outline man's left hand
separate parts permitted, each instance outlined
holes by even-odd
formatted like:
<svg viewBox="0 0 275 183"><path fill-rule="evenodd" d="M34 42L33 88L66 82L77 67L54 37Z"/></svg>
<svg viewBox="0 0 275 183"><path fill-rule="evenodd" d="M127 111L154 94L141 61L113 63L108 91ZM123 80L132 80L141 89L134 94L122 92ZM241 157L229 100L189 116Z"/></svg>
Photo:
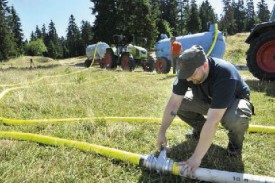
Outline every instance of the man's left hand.
<svg viewBox="0 0 275 183"><path fill-rule="evenodd" d="M193 156L191 156L187 161L183 162L176 163L183 168L180 169L180 174L184 176L185 177L194 178L192 179L196 178L195 176L195 172L198 167L199 167L201 163L201 159L197 158Z"/></svg>

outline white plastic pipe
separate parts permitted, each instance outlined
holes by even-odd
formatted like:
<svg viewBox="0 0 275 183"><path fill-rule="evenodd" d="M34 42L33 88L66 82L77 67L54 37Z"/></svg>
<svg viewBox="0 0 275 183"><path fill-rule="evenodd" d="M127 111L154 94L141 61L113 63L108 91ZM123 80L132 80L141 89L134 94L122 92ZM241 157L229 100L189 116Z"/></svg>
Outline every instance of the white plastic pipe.
<svg viewBox="0 0 275 183"><path fill-rule="evenodd" d="M197 179L197 180L210 182L227 183L275 183L275 177L261 176L241 173L216 170L203 168L199 168L195 171L193 179ZM141 156L141 158L140 165L145 167L151 170L155 170L159 173L171 173L174 175L179 175L188 178L186 168L184 165L175 162L166 156L167 148L163 148L160 152L158 157L156 157L152 154L145 156Z"/></svg>
<svg viewBox="0 0 275 183"><path fill-rule="evenodd" d="M224 183L275 183L275 178L266 176L261 176L248 174L242 173L232 172L216 170L209 169L203 168L198 168L195 173L196 180L197 179L203 181L211 182Z"/></svg>

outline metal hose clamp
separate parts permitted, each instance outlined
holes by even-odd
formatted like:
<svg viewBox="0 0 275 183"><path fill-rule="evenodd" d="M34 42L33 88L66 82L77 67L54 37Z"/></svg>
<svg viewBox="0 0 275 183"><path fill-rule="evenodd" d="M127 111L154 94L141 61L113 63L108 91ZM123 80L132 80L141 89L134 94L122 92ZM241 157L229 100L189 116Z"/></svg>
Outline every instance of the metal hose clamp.
<svg viewBox="0 0 275 183"><path fill-rule="evenodd" d="M144 166L150 170L155 170L159 173L164 173L164 174L173 172L172 171L173 161L174 160L170 160L172 159L166 157L167 149L168 148L162 148L158 157L156 157L152 154L147 155L144 160L143 165Z"/></svg>

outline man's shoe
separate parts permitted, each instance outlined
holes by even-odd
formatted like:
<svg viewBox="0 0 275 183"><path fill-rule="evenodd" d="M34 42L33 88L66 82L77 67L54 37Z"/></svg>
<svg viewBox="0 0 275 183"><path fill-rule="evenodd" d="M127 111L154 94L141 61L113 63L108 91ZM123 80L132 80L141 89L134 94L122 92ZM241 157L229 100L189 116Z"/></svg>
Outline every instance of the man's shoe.
<svg viewBox="0 0 275 183"><path fill-rule="evenodd" d="M229 143L227 149L227 155L230 156L236 157L237 156L241 156L242 154L242 145L237 146L232 144L233 143Z"/></svg>
<svg viewBox="0 0 275 183"><path fill-rule="evenodd" d="M200 132L193 130L193 131L186 133L185 136L186 138L192 140L190 139L195 140L199 140L200 136Z"/></svg>

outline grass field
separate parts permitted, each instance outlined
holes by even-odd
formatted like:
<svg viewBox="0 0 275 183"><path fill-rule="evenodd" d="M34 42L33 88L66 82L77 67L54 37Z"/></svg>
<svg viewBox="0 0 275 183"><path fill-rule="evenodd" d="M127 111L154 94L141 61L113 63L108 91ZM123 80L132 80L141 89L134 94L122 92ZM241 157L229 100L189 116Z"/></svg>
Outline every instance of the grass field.
<svg viewBox="0 0 275 183"><path fill-rule="evenodd" d="M12 131L32 133L85 142L104 146L144 155L157 152L155 146L159 123L141 122L125 122L121 121L113 122L101 118L110 116L123 117L138 117L161 118L166 103L171 93L171 89L174 77L143 72L140 67L133 72L102 70L97 66L87 69L82 66L85 58L81 57L72 59L58 60L37 57L33 58L35 68L29 69L29 57L20 57L0 64L0 94L7 91L0 100L0 117L12 119L32 120L82 118L99 117L95 120L87 119L80 122L75 122L55 124L19 125L8 125L0 124L0 131ZM74 148L49 146L37 143L7 139L0 139L0 182L8 183L13 182L138 182L197 182L172 175L161 175L135 165L92 153L82 151ZM226 157L227 135L225 130L219 128L212 146L202 162L201 167L275 177L275 135L262 133L247 133L242 159ZM256 79L247 71L240 71L251 88L251 97L256 109L256 115L252 119L251 124L275 126L275 110L274 106L275 86L274 82L263 82ZM185 139L184 134L192 129L188 126L173 124L167 132L167 136L171 150L167 155L175 161L184 161L191 155L197 143ZM242 66L245 62L245 50L248 46L243 42L248 34L239 34L227 38L227 50L224 58Z"/></svg>

